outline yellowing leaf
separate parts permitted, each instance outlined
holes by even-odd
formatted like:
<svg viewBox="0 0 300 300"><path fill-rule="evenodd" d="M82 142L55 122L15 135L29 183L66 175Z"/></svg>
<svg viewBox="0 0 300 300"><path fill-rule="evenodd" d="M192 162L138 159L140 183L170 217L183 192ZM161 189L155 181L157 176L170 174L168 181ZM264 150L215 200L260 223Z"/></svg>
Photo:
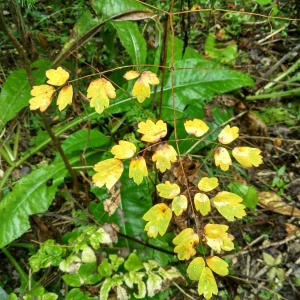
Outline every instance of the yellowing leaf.
<svg viewBox="0 0 300 300"><path fill-rule="evenodd" d="M233 236L227 233L228 227L227 225L213 224L206 224L204 228L204 234L208 247L209 245L212 249L218 253L220 253L222 249L226 251L230 251L234 249L234 245L231 241L235 238Z"/></svg>
<svg viewBox="0 0 300 300"><path fill-rule="evenodd" d="M153 143L157 142L161 138L165 137L167 133L167 124L165 123L161 120L159 120L155 123L148 119L146 122L140 122L138 125L138 132L143 134L141 140L147 142Z"/></svg>
<svg viewBox="0 0 300 300"><path fill-rule="evenodd" d="M136 71L132 70L125 73L124 77L125 79L130 80L136 78L140 75L141 75L135 83L133 87L132 94L132 95L137 97L137 99L140 103L144 102L145 99L150 97L150 88L149 84L154 85L155 85L159 84L159 80L157 77L157 75L149 71L145 71L141 73L140 73Z"/></svg>
<svg viewBox="0 0 300 300"><path fill-rule="evenodd" d="M201 274L198 284L198 294L201 295L203 294L204 298L207 299L211 299L212 295L212 294L217 295L218 293L218 288L214 277L212 271L207 267L206 266Z"/></svg>
<svg viewBox="0 0 300 300"><path fill-rule="evenodd" d="M126 72L124 76L123 77L127 80L131 80L136 78L140 76L140 72L133 70L129 70L131 71Z"/></svg>
<svg viewBox="0 0 300 300"><path fill-rule="evenodd" d="M228 267L228 263L223 260L220 258L216 256L211 256L207 258L206 257L206 262L209 268L216 273L222 276L224 276L228 275L229 272Z"/></svg>
<svg viewBox="0 0 300 300"><path fill-rule="evenodd" d="M207 178L209 177L204 177L199 181L198 186L199 190L204 192L208 192L214 189L219 185L218 183L218 179L215 177Z"/></svg>
<svg viewBox="0 0 300 300"><path fill-rule="evenodd" d="M197 137L199 137L205 134L209 129L209 128L205 122L199 119L194 118L196 119L192 120L187 120L184 124L185 129L188 134L194 135Z"/></svg>
<svg viewBox="0 0 300 300"><path fill-rule="evenodd" d="M87 97L91 99L90 103L90 107L95 107L96 113L97 111L100 115L102 113L105 108L109 106L109 98L115 98L116 96L115 89L111 83L107 80L104 78L99 78L91 82L87 90Z"/></svg>
<svg viewBox="0 0 300 300"><path fill-rule="evenodd" d="M55 91L54 87L53 87L46 84L45 85L35 86L34 85L30 93L34 97L29 100L30 108L30 110L33 110L40 109L41 112L44 112L48 107L51 103L52 98Z"/></svg>
<svg viewBox="0 0 300 300"><path fill-rule="evenodd" d="M209 200L208 196L202 193L197 193L194 197L194 202L196 210L200 211L200 213L204 216L206 216L211 210L210 200Z"/></svg>
<svg viewBox="0 0 300 300"><path fill-rule="evenodd" d="M197 257L192 260L187 269L187 273L190 279L193 280L198 281L200 278L203 271L205 267L205 263L203 258L201 257Z"/></svg>
<svg viewBox="0 0 300 300"><path fill-rule="evenodd" d="M61 86L66 83L66 82L69 78L69 73L61 67L59 67L55 70L56 69L51 69L47 71L46 72L46 76L49 80L48 79L47 83L55 86Z"/></svg>
<svg viewBox="0 0 300 300"><path fill-rule="evenodd" d="M228 124L220 133L218 136L218 139L220 143L224 144L228 144L235 140L239 135L238 132L239 132L239 128L235 126L231 127Z"/></svg>
<svg viewBox="0 0 300 300"><path fill-rule="evenodd" d="M222 171L226 171L228 170L230 165L232 165L232 161L228 152L227 149L226 149L222 147L218 147L215 151L214 157L215 161L215 165L220 167Z"/></svg>
<svg viewBox="0 0 300 300"><path fill-rule="evenodd" d="M142 218L146 221L150 221L146 224L145 228L145 232L146 230L149 237L156 237L158 233L162 236L164 235L169 225L172 216L172 212L170 208L165 204L163 203L162 203L154 205Z"/></svg>
<svg viewBox="0 0 300 300"><path fill-rule="evenodd" d="M176 162L177 158L177 154L175 150L172 146L167 144L162 144L164 145L159 145L154 154L152 157L152 161L155 162L156 162L156 168L160 170L161 172L165 172L166 170L171 168L171 162Z"/></svg>
<svg viewBox="0 0 300 300"><path fill-rule="evenodd" d="M247 168L254 166L257 167L261 164L263 163L262 160L262 156L260 155L261 151L257 148L243 147L235 147L232 152L233 157L243 166Z"/></svg>
<svg viewBox="0 0 300 300"><path fill-rule="evenodd" d="M180 193L180 189L178 185L174 183L175 184L171 184L170 181L166 181L165 183L158 184L156 187L159 193L159 196L163 198L169 199L173 199L174 198Z"/></svg>
<svg viewBox="0 0 300 300"><path fill-rule="evenodd" d="M145 176L148 176L148 172L145 159L142 157L140 156L135 158L130 161L129 172L129 178L133 178L134 182L139 185L143 180L144 175Z"/></svg>
<svg viewBox="0 0 300 300"><path fill-rule="evenodd" d="M122 174L124 168L122 162L118 159L114 158L110 158L110 159L105 160L98 163L94 166L94 169L97 173L92 177L93 181L94 184L100 188L101 187L105 185L108 190L110 190L117 181L118 181Z"/></svg>
<svg viewBox="0 0 300 300"><path fill-rule="evenodd" d="M173 241L174 244L177 245L174 249L174 253L178 253L178 259L181 260L189 260L191 256L195 255L196 251L194 247L199 243L199 237L191 228L187 228L185 229L179 233L179 235L174 238Z"/></svg>
<svg viewBox="0 0 300 300"><path fill-rule="evenodd" d="M246 215L245 210L244 212L245 206L239 203L243 201L241 197L236 194L224 191L219 193L214 197L213 201L216 208L227 220L232 221L234 220L234 217L241 218Z"/></svg>
<svg viewBox="0 0 300 300"><path fill-rule="evenodd" d="M68 85L63 87L59 93L57 100L57 104L60 111L62 111L67 105L72 103L73 93L73 89L72 85Z"/></svg>
<svg viewBox="0 0 300 300"><path fill-rule="evenodd" d="M136 151L136 147L133 143L126 141L120 140L119 143L119 145L116 145L112 147L111 152L114 156L115 158L122 159L126 159L130 158L134 155Z"/></svg>
<svg viewBox="0 0 300 300"><path fill-rule="evenodd" d="M182 214L187 208L188 203L187 199L185 195L180 195L176 197L175 197L172 202L172 211L174 211L175 215L178 216Z"/></svg>

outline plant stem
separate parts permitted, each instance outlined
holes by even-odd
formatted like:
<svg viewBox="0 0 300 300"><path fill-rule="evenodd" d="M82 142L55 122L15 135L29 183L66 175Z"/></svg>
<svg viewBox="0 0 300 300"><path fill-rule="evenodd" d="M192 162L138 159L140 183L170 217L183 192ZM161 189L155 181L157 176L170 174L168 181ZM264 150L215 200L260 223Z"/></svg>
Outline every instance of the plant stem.
<svg viewBox="0 0 300 300"><path fill-rule="evenodd" d="M288 91L280 92L276 92L268 94L264 94L249 96L246 97L246 100L255 100L266 99L278 97L283 97L295 95L299 95L300 93L300 88L296 88Z"/></svg>
<svg viewBox="0 0 300 300"><path fill-rule="evenodd" d="M12 43L21 57L22 61L22 65L26 71L27 77L31 87L35 86L34 85L34 79L31 70L31 66L23 46L19 42L15 37L10 31L7 26L4 19L2 10L0 10L0 27L3 32L8 38ZM73 189L75 194L79 194L78 180L75 172L72 168L61 146L60 142L57 138L53 132L47 119L44 114L40 113L43 122L46 129L61 157L73 180Z"/></svg>

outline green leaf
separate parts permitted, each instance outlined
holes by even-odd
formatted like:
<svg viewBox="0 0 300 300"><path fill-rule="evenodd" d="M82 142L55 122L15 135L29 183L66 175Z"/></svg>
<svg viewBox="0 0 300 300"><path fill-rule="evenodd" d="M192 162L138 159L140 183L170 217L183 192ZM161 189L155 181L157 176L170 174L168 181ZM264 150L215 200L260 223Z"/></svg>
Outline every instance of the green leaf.
<svg viewBox="0 0 300 300"><path fill-rule="evenodd" d="M124 277L117 275L115 275L111 278L107 278L103 283L100 292L100 300L106 300L108 297L109 292L112 288L116 286L120 286L123 282L123 279Z"/></svg>
<svg viewBox="0 0 300 300"><path fill-rule="evenodd" d="M30 87L25 70L20 68L19 70L12 72L8 77L2 88L0 96L0 105L1 109L0 120L0 131L9 120L13 119L20 110L28 105L29 99L33 97L30 94L31 87ZM38 85L43 84L46 78L45 71L49 69L51 65L51 61L42 59L35 62L30 66L37 68L33 70L33 75L35 80L35 84Z"/></svg>
<svg viewBox="0 0 300 300"><path fill-rule="evenodd" d="M114 254L113 255L109 255L109 258L111 262L112 269L113 271L117 271L119 267L123 264L124 260L124 258Z"/></svg>
<svg viewBox="0 0 300 300"><path fill-rule="evenodd" d="M146 42L139 29L137 23L130 21L123 21L121 22L114 22L113 24L116 29L121 42L130 56L133 64L140 65L146 63Z"/></svg>
<svg viewBox="0 0 300 300"><path fill-rule="evenodd" d="M13 189L0 203L0 217L1 221L0 234L0 248L1 248L22 235L24 233L30 228L29 220L28 219L30 215L46 211L52 202L58 187L60 185L67 173L65 165L61 162L34 171L25 177L22 177L15 185ZM80 162L80 157L75 157L69 160L71 165ZM53 184L49 186L48 180L53 180ZM92 153L86 153L86 157L90 156Z"/></svg>
<svg viewBox="0 0 300 300"><path fill-rule="evenodd" d="M143 268L143 264L141 260L135 253L131 253L126 261L125 260L124 266L127 271L137 271Z"/></svg>
<svg viewBox="0 0 300 300"><path fill-rule="evenodd" d="M112 274L112 267L110 263L109 263L107 258L105 258L98 267L98 271L101 276L104 277L110 277Z"/></svg>
<svg viewBox="0 0 300 300"><path fill-rule="evenodd" d="M84 282L83 281L78 274L66 274L68 275L63 275L62 277L65 282L69 285L73 287L78 287L82 286Z"/></svg>
<svg viewBox="0 0 300 300"><path fill-rule="evenodd" d="M143 278L145 274L144 272L140 272L130 271L124 275L124 279L127 286L131 288L133 288L135 283L136 285L137 283L138 293L139 294L134 293L133 295L138 299L142 299L145 297L146 293L146 285L143 281Z"/></svg>
<svg viewBox="0 0 300 300"><path fill-rule="evenodd" d="M234 64L235 60L237 56L237 45L235 44L228 45L227 47L217 48L216 47L215 40L216 42L216 36L212 34L209 34L205 43L205 53L209 55L211 59L215 59L221 62L222 63L229 63Z"/></svg>
<svg viewBox="0 0 300 300"><path fill-rule="evenodd" d="M161 291L163 281L161 277L153 272L152 271L148 271L150 272L147 272L148 278L146 283L147 287L148 296L151 297L152 297L156 294Z"/></svg>
<svg viewBox="0 0 300 300"><path fill-rule="evenodd" d="M88 292L83 292L78 288L73 288L68 294L66 298L66 300L98 300L98 297L89 297L90 293Z"/></svg>
<svg viewBox="0 0 300 300"><path fill-rule="evenodd" d="M254 209L256 206L259 200L256 188L252 186L248 186L243 184L244 183L236 182L231 182L228 186L229 190L234 193L238 195L243 198L242 204L246 206L248 208Z"/></svg>

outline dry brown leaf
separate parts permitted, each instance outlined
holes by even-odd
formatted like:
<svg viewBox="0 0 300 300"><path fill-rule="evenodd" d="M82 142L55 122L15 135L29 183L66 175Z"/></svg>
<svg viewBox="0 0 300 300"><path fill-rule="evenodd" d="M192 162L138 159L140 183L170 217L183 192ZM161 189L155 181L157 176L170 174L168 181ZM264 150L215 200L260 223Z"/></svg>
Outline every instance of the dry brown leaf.
<svg viewBox="0 0 300 300"><path fill-rule="evenodd" d="M115 187L111 187L113 188L110 191L111 195L112 194L110 198L106 199L104 202L104 210L109 213L108 214L109 216L113 215L116 210L118 207L120 203L121 199L120 189Z"/></svg>
<svg viewBox="0 0 300 300"><path fill-rule="evenodd" d="M259 201L259 205L264 208L266 208L272 211L280 214L289 216L300 217L300 211L299 209L292 206L287 203L283 202L279 196L276 193L272 192L260 192L258 193Z"/></svg>
<svg viewBox="0 0 300 300"><path fill-rule="evenodd" d="M300 228L292 224L286 223L285 222L285 227L287 234L287 236L290 236L295 234L299 229Z"/></svg>

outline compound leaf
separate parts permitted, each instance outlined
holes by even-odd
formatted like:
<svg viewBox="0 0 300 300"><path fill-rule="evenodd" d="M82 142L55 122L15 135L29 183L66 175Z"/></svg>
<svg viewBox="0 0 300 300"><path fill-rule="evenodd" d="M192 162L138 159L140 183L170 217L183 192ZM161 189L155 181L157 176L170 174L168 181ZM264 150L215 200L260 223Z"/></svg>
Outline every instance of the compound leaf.
<svg viewBox="0 0 300 300"><path fill-rule="evenodd" d="M204 216L205 216L210 212L211 208L210 201L207 195L202 193L197 193L196 195L195 193L194 200L195 208Z"/></svg>
<svg viewBox="0 0 300 300"><path fill-rule="evenodd" d="M171 168L171 162L176 162L177 160L177 154L173 146L166 144L160 144L157 148L155 152L152 157L152 159L155 163L156 161L156 168L160 170L160 172L165 172L166 170Z"/></svg>
<svg viewBox="0 0 300 300"><path fill-rule="evenodd" d="M146 122L142 122L138 123L138 132L143 134L141 140L147 142L154 143L159 141L159 139L165 137L167 133L167 124L165 123L161 120L159 120L155 123L148 119Z"/></svg>
<svg viewBox="0 0 300 300"><path fill-rule="evenodd" d="M51 85L57 86L61 86L66 83L66 82L69 78L69 73L61 67L59 67L55 70L56 69L51 69L46 71L46 76L48 79L47 83Z"/></svg>
<svg viewBox="0 0 300 300"><path fill-rule="evenodd" d="M235 126L231 127L228 124L220 133L218 136L218 139L220 143L224 144L228 144L235 140L239 135L238 132L239 132L239 128Z"/></svg>
<svg viewBox="0 0 300 300"><path fill-rule="evenodd" d="M111 152L117 159L126 159L130 158L134 155L136 151L136 147L133 143L126 141L120 140L119 143L119 145L116 145L112 147Z"/></svg>
<svg viewBox="0 0 300 300"><path fill-rule="evenodd" d="M233 157L243 166L247 168L249 168L253 166L257 167L264 162L262 162L262 157L260 154L261 152L262 151L257 148L243 147L235 147L232 152Z"/></svg>
<svg viewBox="0 0 300 300"><path fill-rule="evenodd" d="M227 150L228 149L226 149L222 147L218 147L215 151L214 157L215 163L216 166L220 166L221 170L223 171L227 171L232 164L232 161L230 156Z"/></svg>
<svg viewBox="0 0 300 300"><path fill-rule="evenodd" d="M175 197L172 202L172 211L174 211L175 215L178 216L180 215L187 209L188 203L187 199L185 195L180 195L176 197Z"/></svg>
<svg viewBox="0 0 300 300"><path fill-rule="evenodd" d="M199 181L198 186L199 190L204 192L208 192L214 189L219 185L218 182L218 178L214 177L208 178L209 177L204 177Z"/></svg>
<svg viewBox="0 0 300 300"><path fill-rule="evenodd" d="M225 276L229 274L228 265L229 264L220 258L216 256L211 256L207 258L206 257L206 262L209 268L216 273L222 276Z"/></svg>
<svg viewBox="0 0 300 300"><path fill-rule="evenodd" d="M148 172L145 159L141 156L135 158L130 161L129 172L129 178L133 178L134 182L139 185L140 184L142 183L143 179L144 176L148 176Z"/></svg>
<svg viewBox="0 0 300 300"><path fill-rule="evenodd" d="M184 124L185 129L188 134L194 135L197 137L199 137L205 134L209 129L209 128L205 122L199 119L195 118L192 120L187 120Z"/></svg>
<svg viewBox="0 0 300 300"><path fill-rule="evenodd" d="M43 84L45 85L33 86L33 87L30 93L34 97L29 100L30 108L30 110L33 110L40 109L41 112L43 112L48 108L51 103L55 91L54 87L50 86L51 85Z"/></svg>
<svg viewBox="0 0 300 300"><path fill-rule="evenodd" d="M73 89L72 85L67 85L69 86L64 86L59 93L57 100L57 101L58 108L61 112L67 105L72 103L73 93Z"/></svg>

